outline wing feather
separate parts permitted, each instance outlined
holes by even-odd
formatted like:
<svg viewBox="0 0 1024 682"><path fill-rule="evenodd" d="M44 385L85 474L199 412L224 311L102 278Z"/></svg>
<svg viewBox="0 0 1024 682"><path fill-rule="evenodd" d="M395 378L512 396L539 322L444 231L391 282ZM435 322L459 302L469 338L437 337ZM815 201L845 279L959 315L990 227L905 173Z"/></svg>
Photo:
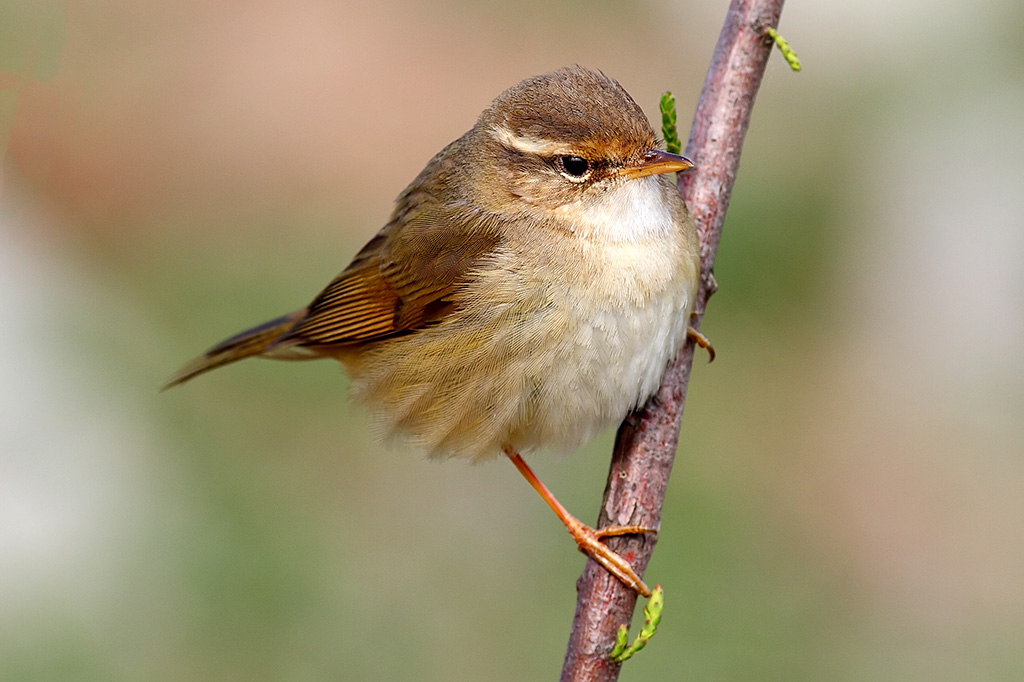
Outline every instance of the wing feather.
<svg viewBox="0 0 1024 682"><path fill-rule="evenodd" d="M454 305L469 273L500 245L500 238L491 221L455 211L420 205L410 214L389 224L357 254L351 265L329 284L310 305L305 316L274 345L341 346L380 340L404 334L437 321Z"/></svg>

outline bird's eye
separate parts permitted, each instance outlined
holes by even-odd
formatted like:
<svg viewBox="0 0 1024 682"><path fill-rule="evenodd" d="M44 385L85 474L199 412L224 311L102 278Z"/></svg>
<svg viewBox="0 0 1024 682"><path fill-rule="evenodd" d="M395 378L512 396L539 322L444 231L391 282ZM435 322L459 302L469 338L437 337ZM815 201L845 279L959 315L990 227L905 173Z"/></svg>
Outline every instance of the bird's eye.
<svg viewBox="0 0 1024 682"><path fill-rule="evenodd" d="M582 157L571 155L558 156L558 165L561 172L566 178L575 181L585 180L589 176L591 169L590 161Z"/></svg>

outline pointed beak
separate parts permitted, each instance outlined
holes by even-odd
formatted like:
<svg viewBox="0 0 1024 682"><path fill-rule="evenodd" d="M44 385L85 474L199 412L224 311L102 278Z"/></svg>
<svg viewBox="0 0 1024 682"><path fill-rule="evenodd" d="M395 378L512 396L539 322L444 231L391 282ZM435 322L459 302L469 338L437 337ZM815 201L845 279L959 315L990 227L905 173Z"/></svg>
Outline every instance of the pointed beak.
<svg viewBox="0 0 1024 682"><path fill-rule="evenodd" d="M693 168L694 164L688 159L682 156L659 150L652 150L645 153L640 163L634 166L627 166L619 169L618 176L628 179L633 179L655 174L660 174L674 172L682 172Z"/></svg>

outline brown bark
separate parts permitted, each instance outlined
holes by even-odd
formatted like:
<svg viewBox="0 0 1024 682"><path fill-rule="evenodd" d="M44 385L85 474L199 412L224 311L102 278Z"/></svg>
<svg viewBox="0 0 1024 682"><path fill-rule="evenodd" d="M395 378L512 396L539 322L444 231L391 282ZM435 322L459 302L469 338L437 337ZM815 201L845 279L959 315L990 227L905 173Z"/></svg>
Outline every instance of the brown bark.
<svg viewBox="0 0 1024 682"><path fill-rule="evenodd" d="M682 176L679 188L694 216L699 230L703 276L695 307L702 312L715 287L711 273L752 107L772 47L764 29L777 26L784 0L732 0L700 97L685 154L696 163L696 170ZM690 341L668 367L659 390L643 409L630 416L619 429L597 527L625 524L659 528L666 487L677 447L680 425L695 348ZM561 677L562 682L608 682L617 680L621 666L608 658L619 626L630 622L638 596L591 560L578 581L578 600ZM642 575L651 556L656 540L655 535L613 537L607 542ZM694 317L693 326L699 326L699 317Z"/></svg>

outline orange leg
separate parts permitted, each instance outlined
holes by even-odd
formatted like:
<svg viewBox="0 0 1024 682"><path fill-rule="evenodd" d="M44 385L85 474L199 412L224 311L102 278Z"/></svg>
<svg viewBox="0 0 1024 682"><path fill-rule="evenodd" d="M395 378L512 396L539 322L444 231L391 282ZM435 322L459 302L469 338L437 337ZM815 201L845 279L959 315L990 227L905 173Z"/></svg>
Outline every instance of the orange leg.
<svg viewBox="0 0 1024 682"><path fill-rule="evenodd" d="M700 332L692 327L687 327L687 337L694 341L695 345L707 351L709 358L708 362L709 364L714 361L716 354L714 349L708 338Z"/></svg>
<svg viewBox="0 0 1024 682"><path fill-rule="evenodd" d="M510 449L505 449L505 453L523 476L540 495L563 523L581 551L604 567L627 586L645 597L651 597L651 592L625 559L600 542L600 538L619 535L641 533L657 533L655 529L638 526L611 526L594 530L571 515L529 467L518 453Z"/></svg>

